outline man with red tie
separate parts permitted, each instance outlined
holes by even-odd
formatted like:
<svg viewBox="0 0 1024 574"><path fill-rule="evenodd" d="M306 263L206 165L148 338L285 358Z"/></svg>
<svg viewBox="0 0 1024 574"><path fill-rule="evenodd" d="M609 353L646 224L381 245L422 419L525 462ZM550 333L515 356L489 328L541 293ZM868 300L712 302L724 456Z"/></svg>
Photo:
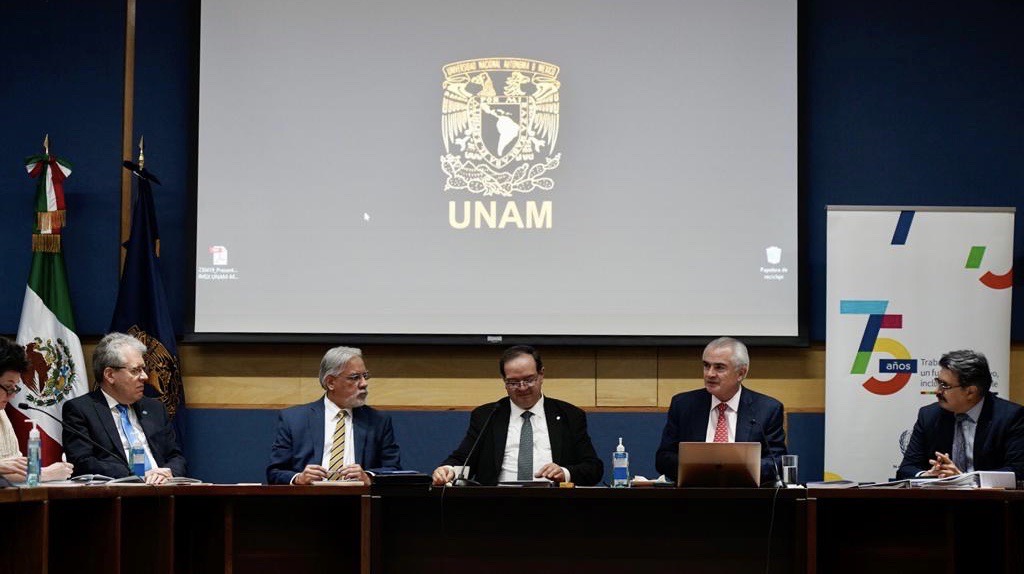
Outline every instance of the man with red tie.
<svg viewBox="0 0 1024 574"><path fill-rule="evenodd" d="M783 406L778 400L741 386L749 371L749 356L746 346L738 340L728 337L721 337L710 342L704 349L703 360L704 388L675 395L672 399L661 443L656 454L656 469L670 479L675 481L678 470L678 442L758 442L762 443L761 484L774 482L777 473L773 458L786 454L785 433L783 426Z"/></svg>

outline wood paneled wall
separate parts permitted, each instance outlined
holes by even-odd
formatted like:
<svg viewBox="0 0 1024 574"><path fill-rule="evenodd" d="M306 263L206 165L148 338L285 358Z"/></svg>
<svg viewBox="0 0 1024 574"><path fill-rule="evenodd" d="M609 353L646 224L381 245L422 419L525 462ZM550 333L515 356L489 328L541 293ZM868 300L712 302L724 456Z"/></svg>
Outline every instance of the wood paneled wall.
<svg viewBox="0 0 1024 574"><path fill-rule="evenodd" d="M700 348L631 348L549 347L542 349L545 362L545 392L589 410L644 411L666 409L673 394L701 386ZM238 408L275 409L313 400L322 393L316 379L324 345L213 344L190 344L180 347L188 406L195 408ZM498 376L497 361L501 349L494 347L400 346L365 346L364 351L367 364L374 376L370 388L370 404L385 409L466 409L505 396ZM824 412L824 401L825 346L818 344L805 349L751 348L751 371L747 386L782 400L788 412ZM1024 402L1024 344L1016 344L1011 352L1011 400ZM92 344L84 350L91 355Z"/></svg>

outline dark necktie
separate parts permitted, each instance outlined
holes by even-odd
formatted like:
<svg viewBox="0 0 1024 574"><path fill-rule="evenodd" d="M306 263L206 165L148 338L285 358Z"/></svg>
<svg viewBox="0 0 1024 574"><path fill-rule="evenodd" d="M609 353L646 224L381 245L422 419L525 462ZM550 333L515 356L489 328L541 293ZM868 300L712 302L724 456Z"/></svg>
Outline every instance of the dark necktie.
<svg viewBox="0 0 1024 574"><path fill-rule="evenodd" d="M522 415L523 420L520 437L518 458L517 479L521 481L533 479L533 428L530 418L534 414L526 410Z"/></svg>
<svg viewBox="0 0 1024 574"><path fill-rule="evenodd" d="M956 422L954 432L952 451L952 462L963 472L968 472L968 464L966 448L965 425L965 420L970 420L968 415L964 413L956 414Z"/></svg>

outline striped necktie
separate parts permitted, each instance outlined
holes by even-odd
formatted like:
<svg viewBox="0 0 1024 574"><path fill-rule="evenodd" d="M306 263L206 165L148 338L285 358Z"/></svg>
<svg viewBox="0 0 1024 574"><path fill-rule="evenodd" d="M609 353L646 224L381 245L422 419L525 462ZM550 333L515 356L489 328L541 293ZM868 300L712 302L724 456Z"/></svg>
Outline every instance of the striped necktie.
<svg viewBox="0 0 1024 574"><path fill-rule="evenodd" d="M129 444L128 456L129 464L135 464L132 460L132 454L131 450L134 445L142 445L144 438L137 433L130 420L128 413L128 406L119 403L116 407L119 413L122 429ZM145 456L144 471L148 471L152 469L149 458Z"/></svg>
<svg viewBox="0 0 1024 574"><path fill-rule="evenodd" d="M334 433L332 439L332 445L329 469L331 473L337 472L344 464L346 445L347 423L347 411L341 409L337 416L337 421Z"/></svg>

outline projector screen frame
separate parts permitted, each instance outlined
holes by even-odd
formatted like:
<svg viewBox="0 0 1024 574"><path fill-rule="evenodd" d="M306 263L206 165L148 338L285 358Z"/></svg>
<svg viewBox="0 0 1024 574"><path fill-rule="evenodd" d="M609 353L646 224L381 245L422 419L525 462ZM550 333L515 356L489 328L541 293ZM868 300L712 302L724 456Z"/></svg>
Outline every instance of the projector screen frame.
<svg viewBox="0 0 1024 574"><path fill-rule="evenodd" d="M806 139L809 123L808 112L802 104L807 101L807 43L805 38L807 2L797 0L796 47L797 86L796 177L798 265L797 290L797 334L793 336L746 336L741 333L714 333L692 336L507 334L502 333L452 334L283 333L277 332L195 332L196 284L195 276L197 263L200 88L201 0L194 0L191 52L192 63L190 115L187 208L192 233L188 234L189 254L186 258L188 283L182 342L189 343L277 344L335 344L342 342L353 344L396 345L504 346L527 344L543 346L625 347L657 346L672 347L699 347L719 336L728 335L737 337L749 346L798 348L809 346L810 303L809 298L809 249L803 244L809 228L806 186L808 168Z"/></svg>

